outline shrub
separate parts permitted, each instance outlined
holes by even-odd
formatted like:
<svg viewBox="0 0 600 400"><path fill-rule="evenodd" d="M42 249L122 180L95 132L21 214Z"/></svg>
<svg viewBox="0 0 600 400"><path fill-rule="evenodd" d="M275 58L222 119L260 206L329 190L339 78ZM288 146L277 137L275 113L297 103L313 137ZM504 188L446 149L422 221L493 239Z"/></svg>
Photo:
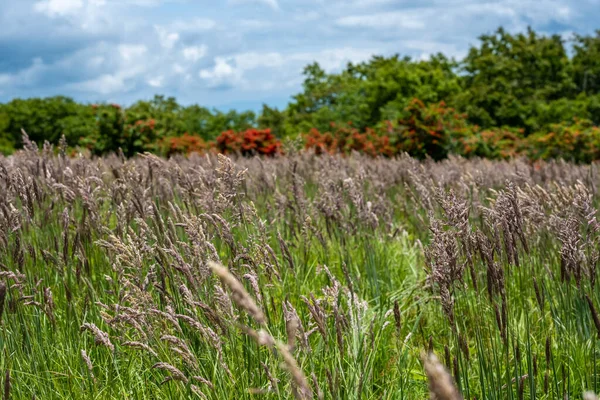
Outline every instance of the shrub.
<svg viewBox="0 0 600 400"><path fill-rule="evenodd" d="M444 102L426 105L418 99L413 99L405 111L407 116L399 120L396 125L391 127L393 140L400 152L405 152L414 157L423 159L429 156L436 160L443 159L450 153L457 153L460 148L460 139L468 134L468 127L466 121L466 115L457 112L453 108L447 107Z"/></svg>
<svg viewBox="0 0 600 400"><path fill-rule="evenodd" d="M537 133L527 138L530 146L530 156L535 159L548 159L561 158L570 161L588 163L600 159L600 127L594 126L591 121L575 119L573 124L568 124L564 123L551 125L548 133Z"/></svg>
<svg viewBox="0 0 600 400"><path fill-rule="evenodd" d="M223 132L217 137L215 147L220 152L226 154L239 154L244 156L259 155L272 156L281 153L281 143L272 133L270 129L256 129L252 128L241 132L237 132L230 130Z"/></svg>
<svg viewBox="0 0 600 400"><path fill-rule="evenodd" d="M396 154L397 150L392 145L390 137L375 130L377 129L367 128L363 134L357 129L348 124L347 126L338 126L332 123L331 127L336 129L331 132L321 132L314 128L309 131L304 137L305 141L305 149L312 150L317 154L327 153L332 154L339 153L344 154L348 154L354 151L372 156L377 156L382 155L390 157Z"/></svg>
<svg viewBox="0 0 600 400"><path fill-rule="evenodd" d="M466 157L480 157L494 159L507 159L515 157L526 151L526 143L523 134L523 130L519 130L507 128L493 128L482 130L475 126L470 133L460 138L461 148L457 153Z"/></svg>
<svg viewBox="0 0 600 400"><path fill-rule="evenodd" d="M163 150L166 156L170 156L176 154L182 154L201 153L205 151L209 148L209 144L204 141L199 135L192 135L187 133L177 137L170 137L163 139L162 144Z"/></svg>
<svg viewBox="0 0 600 400"><path fill-rule="evenodd" d="M142 153L148 151L156 151L161 140L161 135L157 132L156 121L153 119L145 119L143 120L135 120L125 125L121 142L121 146L124 152L128 156L132 156L138 153Z"/></svg>

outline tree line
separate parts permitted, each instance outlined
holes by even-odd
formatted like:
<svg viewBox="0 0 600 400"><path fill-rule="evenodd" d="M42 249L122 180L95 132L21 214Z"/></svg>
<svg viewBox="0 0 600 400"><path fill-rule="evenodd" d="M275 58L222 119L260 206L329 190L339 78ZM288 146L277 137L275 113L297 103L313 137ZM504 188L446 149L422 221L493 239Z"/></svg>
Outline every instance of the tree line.
<svg viewBox="0 0 600 400"><path fill-rule="evenodd" d="M547 155L560 157L570 143L583 137L600 145L597 127L600 123L600 30L590 35L574 35L566 40L558 35L542 35L530 28L526 32L513 34L499 27L495 32L481 36L460 61L438 53L423 61L397 55L372 57L369 61L348 64L341 72L328 73L316 62L303 69L304 79L301 91L282 110L264 105L259 113L234 111L224 112L196 105L182 106L172 97L156 96L151 100L139 101L125 108L115 104L82 104L63 96L44 98L16 99L0 105L0 151L8 154L21 146L21 129L25 130L32 141L57 143L63 134L69 146L89 149L94 155L121 150L128 156L143 150L164 153L179 149L185 153L187 143L210 143L219 139L224 132L242 132L268 129L277 140L289 140L333 132L333 139L339 143L341 135L349 132L379 136L386 132L398 136L400 131L389 127L415 118L415 98L431 113L442 108L445 117L413 122L413 128L426 123L446 124L448 114L465 121L469 134L509 132L519 139L512 146L519 146L519 140L534 137L545 146L555 146ZM407 137L392 137L397 143ZM491 143L475 143L485 147Z"/></svg>

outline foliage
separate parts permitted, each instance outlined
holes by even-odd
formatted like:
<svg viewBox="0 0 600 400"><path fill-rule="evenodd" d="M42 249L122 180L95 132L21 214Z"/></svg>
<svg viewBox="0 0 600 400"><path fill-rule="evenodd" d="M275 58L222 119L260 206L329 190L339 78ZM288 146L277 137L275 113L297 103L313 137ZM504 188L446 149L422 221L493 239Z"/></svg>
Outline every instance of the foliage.
<svg viewBox="0 0 600 400"><path fill-rule="evenodd" d="M0 105L0 138L13 143L18 147L22 146L21 137L21 130L24 129L32 140L42 144L45 140L56 144L63 134L70 140L75 140L76 135L90 135L93 124L93 111L69 98L61 96L47 98L15 99L8 103Z"/></svg>
<svg viewBox="0 0 600 400"><path fill-rule="evenodd" d="M530 138L532 158L540 159L561 158L571 161L589 163L600 159L600 127L592 125L591 121L575 119L574 123L553 124L547 133L538 133Z"/></svg>
<svg viewBox="0 0 600 400"><path fill-rule="evenodd" d="M426 102L438 102L453 96L460 91L459 79L452 70L454 64L441 55L434 56L431 60L414 62L408 58L402 58L395 55L391 57L375 57L369 61L354 65L350 63L340 74L327 74L316 64L309 65L304 69L305 80L303 86L303 93L296 95L288 107L288 115L294 126L306 131L311 128L322 130L328 129L330 123L343 124L350 120L359 131L376 125L381 121L400 117L403 109L416 97Z"/></svg>
<svg viewBox="0 0 600 400"><path fill-rule="evenodd" d="M440 159L452 154L498 158L533 154L537 157L563 157L579 161L590 160L591 154L572 151L558 143L558 149L539 150L539 137L564 128L574 119L591 121L597 127L600 123L600 31L592 35L576 35L567 43L559 35L547 36L531 30L514 34L501 29L481 36L462 60L450 59L439 53L426 59L413 59L399 55L375 56L364 62L348 64L338 72L328 72L316 62L305 67L302 88L282 110L263 105L261 113L213 110L197 105L182 106L172 97L159 96L124 107L107 104L80 104L67 97L16 99L0 106L0 152L8 154L21 147L21 128L35 141L56 143L63 134L70 147L87 148L94 156L121 151L129 157L141 152L186 151L201 143L185 143L197 136L209 145L219 139L222 150L246 154L279 151L254 145L254 141L278 142L271 138L249 138L249 143L243 144L242 132L270 130L270 134L281 141L296 144L303 138L309 141L302 146L321 152L335 152L347 154L352 151L391 156L406 152L416 157ZM173 140L175 148L165 151L165 144ZM579 129L574 122L573 133Z"/></svg>
<svg viewBox="0 0 600 400"><path fill-rule="evenodd" d="M457 153L466 157L479 157L491 159L509 159L517 157L524 154L528 145L523 136L523 131L509 128L498 128L480 129L476 126L469 134L464 136L460 139L461 147Z"/></svg>
<svg viewBox="0 0 600 400"><path fill-rule="evenodd" d="M238 132L231 130L223 132L216 140L215 147L218 151L224 154L239 154L244 156L259 155L272 156L281 152L281 143L272 133L270 129L248 129L244 131Z"/></svg>
<svg viewBox="0 0 600 400"><path fill-rule="evenodd" d="M421 158L431 157L436 160L446 158L449 154L457 152L457 139L467 134L467 128L464 115L443 103L426 105L418 99L413 99L406 109L407 117L399 120L393 134L397 143L399 151L405 152L414 157Z"/></svg>
<svg viewBox="0 0 600 400"><path fill-rule="evenodd" d="M337 153L348 154L353 151L374 156L392 156L406 153L417 158L423 158L430 157L437 160L445 158L451 153L457 154L461 150L459 141L469 133L464 115L449 107L443 102L427 105L417 99L413 99L402 113L405 117L396 121L387 121L374 129L368 128L362 132L350 123L342 126L332 124L333 130L322 133L316 129L310 130L305 136L305 145L307 149L313 149L317 154L328 153L332 154Z"/></svg>
<svg viewBox="0 0 600 400"><path fill-rule="evenodd" d="M524 34L511 35L501 28L491 35L481 35L479 47L473 47L461 65L465 72L464 81L465 90L456 98L457 106L467 112L472 122L484 127L501 126L524 127L528 133L539 128L531 119L534 115L532 109L538 102L546 102L569 97L576 91L570 72L569 60L561 38L557 35L549 37L541 36L530 29Z"/></svg>
<svg viewBox="0 0 600 400"><path fill-rule="evenodd" d="M122 108L116 104L108 105L93 105L91 106L94 111L95 127L90 135L79 137L77 144L90 150L92 154L99 155L115 151L123 145L124 141L124 130L125 122Z"/></svg>
<svg viewBox="0 0 600 400"><path fill-rule="evenodd" d="M573 79L579 90L584 93L592 95L600 93L600 28L594 36L575 35L573 48L574 52L572 61L573 67Z"/></svg>
<svg viewBox="0 0 600 400"><path fill-rule="evenodd" d="M73 147L80 146L88 149L94 154L99 155L122 150L125 155L132 156L137 153L147 151L159 152L161 148L160 144L166 137L178 137L187 132L201 137L205 140L213 140L225 129L242 130L248 129L256 125L254 112L245 112L209 110L195 105L184 107L177 103L174 97L155 96L151 101L139 101L126 108L116 104L79 104L66 97L37 98L24 100L16 99L6 104L0 104L0 150L8 154L21 145L21 129L25 130L31 139L39 143L46 141L56 144L61 136L65 135L68 144Z"/></svg>
<svg viewBox="0 0 600 400"><path fill-rule="evenodd" d="M392 156L397 153L395 148L391 145L389 136L379 134L376 130L368 128L362 133L356 128L349 125L343 126L339 126L332 124L333 129L323 133L314 128L304 135L305 149L313 151L316 154L349 154L355 152L372 156Z"/></svg>
<svg viewBox="0 0 600 400"><path fill-rule="evenodd" d="M171 156L177 154L182 154L189 155L193 153L201 153L205 151L209 148L209 144L204 141L200 136L185 133L181 136L175 137L168 137L164 139L162 144L163 152L166 156Z"/></svg>

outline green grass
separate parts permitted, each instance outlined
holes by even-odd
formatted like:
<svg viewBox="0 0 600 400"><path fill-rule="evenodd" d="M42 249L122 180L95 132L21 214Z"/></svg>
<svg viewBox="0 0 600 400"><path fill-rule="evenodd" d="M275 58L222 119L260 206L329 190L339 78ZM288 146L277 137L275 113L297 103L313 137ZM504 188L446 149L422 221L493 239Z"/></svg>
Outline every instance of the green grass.
<svg viewBox="0 0 600 400"><path fill-rule="evenodd" d="M522 164L449 161L437 164L425 163L419 173L406 174L418 164L412 160L335 159L294 156L289 159L221 161L197 158L169 162L142 157L123 164L116 159L70 160L29 153L0 160L0 191L6 194L0 200L0 280L9 286L0 323L0 372L10 371L10 399L149 399L206 397L218 399L293 398L294 384L279 352L257 343L245 330L264 330L280 342L288 343L284 302L294 308L308 339L297 335L292 353L316 397L344 399L422 399L429 396L421 353L432 349L451 372L465 398L490 399L579 398L585 390L600 391L600 340L585 295L600 309L600 293L590 266L599 238L576 206L576 180L598 183L589 167L564 166L559 174L554 163L520 176L513 174ZM419 184L433 191L437 183L467 200L470 215L466 232L500 240L493 260L504 273L504 293L488 294L487 266L475 247L463 252L464 240L443 200L427 199ZM421 243L441 262L431 235L428 211L440 221L442 235L457 246L457 266L473 261L473 275L466 266L461 278L451 280L454 321L443 312L439 282L430 278ZM509 214L494 201L510 192L502 183L509 178L521 187L519 202L528 249L515 237L519 262L508 261L504 234L495 235L493 226ZM561 243L551 219L576 218L583 273L581 281L561 279ZM243 284L265 314L268 322L262 327L236 305L206 263L212 259L225 265ZM108 334L114 349L95 343L94 334L79 327L90 322ZM188 381L168 380L170 372L152 366L162 361L180 370ZM183 340L192 357L168 342L164 334ZM157 355L124 344L132 341L144 343ZM498 221L481 211L480 204L497 210ZM537 183L552 201L526 188ZM256 275L259 289L257 294L245 274ZM94 367L90 373L80 351L87 352ZM543 304L537 302L533 277L541 290ZM401 319L394 319L394 301L398 303ZM506 331L499 330L495 306ZM193 376L203 376L210 384L197 382ZM248 168L245 177L235 178L241 169ZM53 303L44 294L45 287L51 290ZM551 358L545 357L549 339ZM458 179L444 177L454 171Z"/></svg>

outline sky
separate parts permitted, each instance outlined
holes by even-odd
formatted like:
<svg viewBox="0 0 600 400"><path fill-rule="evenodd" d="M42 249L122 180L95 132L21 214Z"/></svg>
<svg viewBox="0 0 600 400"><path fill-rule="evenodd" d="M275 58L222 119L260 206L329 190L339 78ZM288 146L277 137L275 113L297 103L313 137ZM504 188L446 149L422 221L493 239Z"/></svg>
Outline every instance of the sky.
<svg viewBox="0 0 600 400"><path fill-rule="evenodd" d="M512 32L525 31L529 25L538 32L568 36L573 33L590 34L600 27L600 0L507 0L487 1L465 0L90 0L0 0L0 102L21 98L66 95L83 102L114 102L126 105L159 94L176 97L181 104L196 104L221 109L259 109L263 103L282 108L301 89L303 67L316 60L328 72L340 71L348 62L368 61L373 55L401 54L421 59L438 52L458 58L464 56L480 34L490 33L500 26Z"/></svg>

